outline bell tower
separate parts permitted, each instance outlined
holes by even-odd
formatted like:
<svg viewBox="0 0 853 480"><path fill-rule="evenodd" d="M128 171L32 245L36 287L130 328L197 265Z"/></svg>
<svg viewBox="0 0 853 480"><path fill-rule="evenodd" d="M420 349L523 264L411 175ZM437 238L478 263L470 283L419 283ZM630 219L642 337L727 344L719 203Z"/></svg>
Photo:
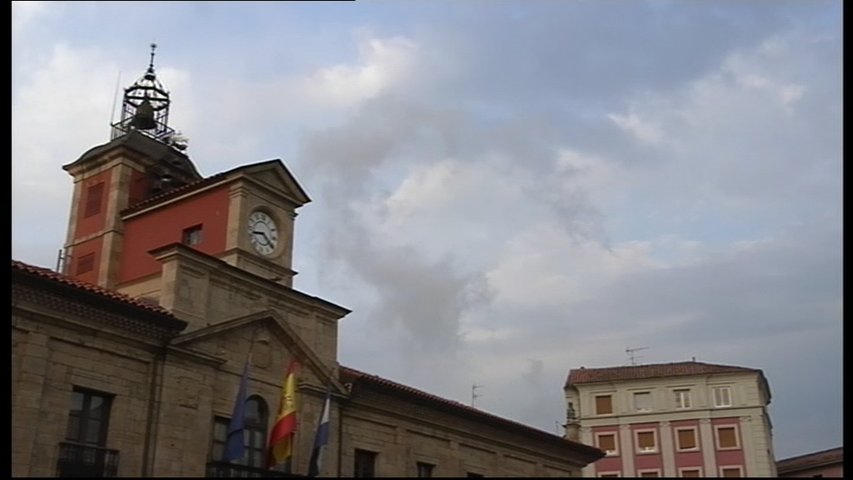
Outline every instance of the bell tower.
<svg viewBox="0 0 853 480"><path fill-rule="evenodd" d="M171 101L169 93L157 79L154 68L154 53L156 45L152 44L148 68L142 77L124 90L121 118L111 126L111 142L91 148L75 161L62 167L75 179L68 231L64 248L62 272L77 279L111 288L116 284L124 238L124 223L121 212L131 206L202 178L185 152L186 144L167 123Z"/></svg>
<svg viewBox="0 0 853 480"><path fill-rule="evenodd" d="M170 104L170 94L157 79L154 69L154 60L156 45L152 43L148 68L144 75L124 91L121 116L120 120L112 125L111 140L134 130L138 130L158 140L163 140L171 137L176 133L168 124L168 119Z"/></svg>

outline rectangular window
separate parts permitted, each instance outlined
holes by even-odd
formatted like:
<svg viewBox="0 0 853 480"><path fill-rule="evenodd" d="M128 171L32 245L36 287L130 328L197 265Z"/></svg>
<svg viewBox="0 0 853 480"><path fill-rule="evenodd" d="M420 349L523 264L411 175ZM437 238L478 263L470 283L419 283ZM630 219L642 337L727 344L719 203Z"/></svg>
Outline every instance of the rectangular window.
<svg viewBox="0 0 853 480"><path fill-rule="evenodd" d="M738 478L743 476L742 470L742 466L720 466L720 476L726 478Z"/></svg>
<svg viewBox="0 0 853 480"><path fill-rule="evenodd" d="M229 419L221 417L214 417L213 432L213 436L211 450L211 461L222 461L226 442L229 423Z"/></svg>
<svg viewBox="0 0 853 480"><path fill-rule="evenodd" d="M721 387L713 387L714 407L728 407L732 406L731 388L727 386Z"/></svg>
<svg viewBox="0 0 853 480"><path fill-rule="evenodd" d="M728 425L724 426L715 426L715 429L717 446L718 450L735 449L739 448L737 429L735 425Z"/></svg>
<svg viewBox="0 0 853 480"><path fill-rule="evenodd" d="M76 274L78 275L90 272L94 269L95 259L95 253L90 253L80 257L77 261L76 268Z"/></svg>
<svg viewBox="0 0 853 480"><path fill-rule="evenodd" d="M75 443L102 447L106 446L107 434L112 398L113 396L75 388L72 394L72 399L66 432L66 439Z"/></svg>
<svg viewBox="0 0 853 480"><path fill-rule="evenodd" d="M634 403L634 407L635 411L640 412L650 412L652 409L652 396L651 392L635 392L633 395Z"/></svg>
<svg viewBox="0 0 853 480"><path fill-rule="evenodd" d="M182 243L188 246L194 246L200 244L202 241L202 225L197 225L192 227L185 229L182 234Z"/></svg>
<svg viewBox="0 0 853 480"><path fill-rule="evenodd" d="M695 467L691 467L687 468L679 468L679 477L686 478L701 478L702 476L701 468Z"/></svg>
<svg viewBox="0 0 853 480"><path fill-rule="evenodd" d="M596 433L595 437L596 439L596 446L601 450L605 451L608 456L613 456L618 455L617 442L615 433Z"/></svg>
<svg viewBox="0 0 853 480"><path fill-rule="evenodd" d="M691 408L691 404L690 389L674 389L675 407L677 409L687 409Z"/></svg>
<svg viewBox="0 0 853 480"><path fill-rule="evenodd" d="M657 451L656 440L656 432L653 430L648 430L644 431L635 431L636 445L636 449L638 453L648 453Z"/></svg>
<svg viewBox="0 0 853 480"><path fill-rule="evenodd" d="M638 470L638 477L643 478L655 478L660 477L660 470L658 469L649 469L645 470Z"/></svg>
<svg viewBox="0 0 853 480"><path fill-rule="evenodd" d="M421 462L417 462L417 477L432 477L433 473L434 465L427 463Z"/></svg>
<svg viewBox="0 0 853 480"><path fill-rule="evenodd" d="M483 476L482 474L473 472L467 472L466 477L473 478L482 478Z"/></svg>
<svg viewBox="0 0 853 480"><path fill-rule="evenodd" d="M689 428L675 428L676 436L676 447L678 451L693 451L698 449L696 430L693 426Z"/></svg>
<svg viewBox="0 0 853 480"><path fill-rule="evenodd" d="M599 415L613 414L612 395L596 395L595 400L596 414Z"/></svg>
<svg viewBox="0 0 853 480"><path fill-rule="evenodd" d="M356 448L354 456L354 477L369 478L375 477L375 464L377 453Z"/></svg>
<svg viewBox="0 0 853 480"><path fill-rule="evenodd" d="M104 188L104 182L100 182L91 186L87 187L84 214L84 219L100 213Z"/></svg>
<svg viewBox="0 0 853 480"><path fill-rule="evenodd" d="M617 478L621 477L620 472L600 472L597 477L604 478Z"/></svg>
<svg viewBox="0 0 853 480"><path fill-rule="evenodd" d="M111 406L113 399L112 395L74 387L72 393L66 428L65 440L59 443L57 463L57 476L90 478L99 477L114 477L118 468L119 451L106 448Z"/></svg>

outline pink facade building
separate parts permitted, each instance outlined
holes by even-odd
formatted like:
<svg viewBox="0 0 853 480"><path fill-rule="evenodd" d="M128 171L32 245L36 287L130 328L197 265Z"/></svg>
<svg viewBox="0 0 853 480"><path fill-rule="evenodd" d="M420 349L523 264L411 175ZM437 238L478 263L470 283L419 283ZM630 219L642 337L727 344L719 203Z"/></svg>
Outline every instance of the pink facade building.
<svg viewBox="0 0 853 480"><path fill-rule="evenodd" d="M565 387L567 406L566 437L600 448L607 452L606 456L582 470L586 477L776 477L776 471L772 442L772 427L767 409L771 396L768 383L761 370L691 361L684 362L601 368L578 368L570 371Z"/></svg>

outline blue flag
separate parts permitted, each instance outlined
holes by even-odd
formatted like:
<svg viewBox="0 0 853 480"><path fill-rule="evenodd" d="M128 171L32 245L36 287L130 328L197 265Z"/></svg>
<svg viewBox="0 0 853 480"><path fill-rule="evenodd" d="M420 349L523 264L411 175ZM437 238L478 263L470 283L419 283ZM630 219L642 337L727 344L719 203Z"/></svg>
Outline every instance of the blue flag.
<svg viewBox="0 0 853 480"><path fill-rule="evenodd" d="M315 437L314 444L310 461L308 476L313 477L317 476L320 472L322 456L324 450L328 442L330 423L330 410L331 386L327 390L323 409L317 431Z"/></svg>
<svg viewBox="0 0 853 480"><path fill-rule="evenodd" d="M244 438L245 420L244 416L248 382L248 372L249 362L247 357L244 367L237 396L228 428L227 439L223 456L223 460L227 462L239 459L243 457L245 453Z"/></svg>

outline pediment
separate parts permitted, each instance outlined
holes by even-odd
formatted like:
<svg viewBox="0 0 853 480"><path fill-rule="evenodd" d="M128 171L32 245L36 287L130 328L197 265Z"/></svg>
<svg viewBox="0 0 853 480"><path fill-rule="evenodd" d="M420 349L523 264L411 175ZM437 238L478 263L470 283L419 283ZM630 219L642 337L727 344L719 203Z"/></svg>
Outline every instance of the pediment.
<svg viewBox="0 0 853 480"><path fill-rule="evenodd" d="M323 389L329 385L340 394L346 394L346 389L334 373L335 362L328 366L322 362L320 358L299 336L282 315L272 309L263 311L225 321L178 336L172 341L171 346L205 355L224 359L228 369L235 371L241 370L247 357L251 353L251 367L254 374L262 374L269 377L271 382L280 382L290 359L295 358L300 365L299 372L300 383L312 384Z"/></svg>
<svg viewBox="0 0 853 480"><path fill-rule="evenodd" d="M307 194L295 178L286 167L281 160L276 159L247 166L239 169L240 174L249 178L280 194L294 202L296 206L300 206L311 201Z"/></svg>

